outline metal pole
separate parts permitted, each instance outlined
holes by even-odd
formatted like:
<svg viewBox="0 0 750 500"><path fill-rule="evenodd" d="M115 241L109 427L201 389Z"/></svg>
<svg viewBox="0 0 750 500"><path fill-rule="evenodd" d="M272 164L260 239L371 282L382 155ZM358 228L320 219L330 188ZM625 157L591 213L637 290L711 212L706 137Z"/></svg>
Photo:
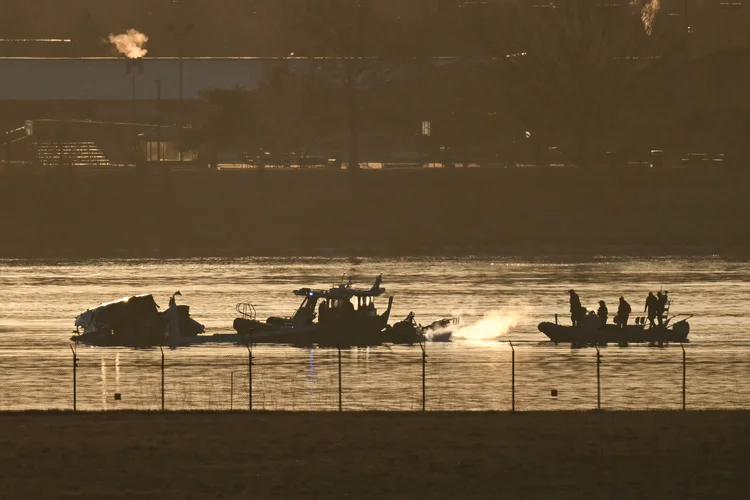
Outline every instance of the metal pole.
<svg viewBox="0 0 750 500"><path fill-rule="evenodd" d="M160 347L161 353L161 410L164 411L165 409L165 357L164 352L162 347Z"/></svg>
<svg viewBox="0 0 750 500"><path fill-rule="evenodd" d="M248 351L248 407L249 411L253 411L253 378L252 374L253 368L252 342L252 341L252 337L250 345L246 346Z"/></svg>
<svg viewBox="0 0 750 500"><path fill-rule="evenodd" d="M425 412L426 410L426 358L427 360L426 349L423 341L420 345L422 350L422 411Z"/></svg>
<svg viewBox="0 0 750 500"><path fill-rule="evenodd" d="M180 32L179 37L179 105L180 136L181 138L184 130L184 106L183 83L183 68L184 46L184 33ZM182 146L180 148L180 163L184 162L184 154Z"/></svg>
<svg viewBox="0 0 750 500"><path fill-rule="evenodd" d="M137 72L136 61L133 59L128 59L128 64L130 65L132 73L132 125L133 143L134 151L137 146L137 128L136 124L137 120L137 112L136 89L136 70Z"/></svg>
<svg viewBox="0 0 750 500"><path fill-rule="evenodd" d="M509 342L512 352L512 361L511 382L511 386L512 406L511 411L515 413L515 349L513 345L512 341Z"/></svg>
<svg viewBox="0 0 750 500"><path fill-rule="evenodd" d="M79 359L77 357L76 353L77 347L77 343L75 350L72 345L70 347L73 354L73 411L77 411L77 368Z"/></svg>
<svg viewBox="0 0 750 500"><path fill-rule="evenodd" d="M338 396L339 412L343 411L342 396L342 361L341 350L340 346L337 346L338 352Z"/></svg>
<svg viewBox="0 0 750 500"><path fill-rule="evenodd" d="M601 357L600 350L598 346L596 346L597 358L597 410L601 410L601 394L600 377L600 373Z"/></svg>
<svg viewBox="0 0 750 500"><path fill-rule="evenodd" d="M682 410L686 412L686 352L683 344L681 341L680 345L682 350L683 358L683 377L682 398Z"/></svg>
<svg viewBox="0 0 750 500"><path fill-rule="evenodd" d="M157 107L156 111L157 123L157 161L160 163L162 159L162 149L161 126L161 79L154 79L157 89Z"/></svg>
<svg viewBox="0 0 750 500"><path fill-rule="evenodd" d="M231 372L230 375L230 411L233 410L233 378L234 372Z"/></svg>

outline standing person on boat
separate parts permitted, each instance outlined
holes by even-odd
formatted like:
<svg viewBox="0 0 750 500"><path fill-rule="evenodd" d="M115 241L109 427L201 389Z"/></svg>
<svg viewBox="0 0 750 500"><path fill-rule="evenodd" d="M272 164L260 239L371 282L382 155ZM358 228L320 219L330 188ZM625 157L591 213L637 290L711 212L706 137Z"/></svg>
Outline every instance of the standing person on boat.
<svg viewBox="0 0 750 500"><path fill-rule="evenodd" d="M181 296L181 293L178 291L170 297L169 301L168 314L169 322L167 328L167 336L171 347L174 348L180 346L180 324L178 307L176 303L176 296Z"/></svg>
<svg viewBox="0 0 750 500"><path fill-rule="evenodd" d="M328 318L329 308L328 302L327 300L323 300L319 307L318 321L324 323L326 322Z"/></svg>
<svg viewBox="0 0 750 500"><path fill-rule="evenodd" d="M657 306L657 318L659 326L663 326L664 319L665 313L668 308L669 302L668 295L668 291L663 291L663 295L661 291L657 293L658 308Z"/></svg>
<svg viewBox="0 0 750 500"><path fill-rule="evenodd" d="M600 328L604 328L606 326L608 319L608 309L606 305L605 301L599 301L599 307L597 313L598 319L599 317L599 322Z"/></svg>
<svg viewBox="0 0 750 500"><path fill-rule="evenodd" d="M629 316L632 311L631 307L627 301L621 296L619 300L619 305L617 315L615 318L615 322L620 328L624 328L627 324Z"/></svg>
<svg viewBox="0 0 750 500"><path fill-rule="evenodd" d="M580 299L573 289L569 290L570 300L570 307L571 319L574 327L582 326L581 324L583 319L584 311L581 305Z"/></svg>
<svg viewBox="0 0 750 500"><path fill-rule="evenodd" d="M659 301L656 296L653 295L653 292L649 292L645 303L644 312L647 312L650 327L656 327L655 320L659 310Z"/></svg>

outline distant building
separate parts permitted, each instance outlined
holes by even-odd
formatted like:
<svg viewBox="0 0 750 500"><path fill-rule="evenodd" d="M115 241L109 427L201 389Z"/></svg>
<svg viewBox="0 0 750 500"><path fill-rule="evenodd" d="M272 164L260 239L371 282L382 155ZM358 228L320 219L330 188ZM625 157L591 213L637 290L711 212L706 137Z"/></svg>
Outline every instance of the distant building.
<svg viewBox="0 0 750 500"><path fill-rule="evenodd" d="M6 76L0 82L0 100L45 101L118 101L131 100L133 96L133 84L135 80L135 97L139 100L156 100L155 78L162 81L162 100L177 100L180 95L180 60L175 58L143 59L143 72L136 72L135 79L129 70L125 58L91 58L85 59L63 58L0 58L0 73ZM225 88L242 87L251 89L256 87L265 67L269 60L253 58L215 58L195 59L187 58L182 60L183 97L188 100L198 100L201 91L213 88Z"/></svg>
<svg viewBox="0 0 750 500"><path fill-rule="evenodd" d="M253 58L184 58L144 58L141 68L135 68L122 58L0 58L0 73L6 76L0 80L0 124L2 132L15 131L8 136L12 145L6 148L6 156L49 165L108 165L132 163L135 150L145 161L193 160L196 154L179 153L176 143L176 127L193 112L204 91L212 89L256 88L265 68L272 60ZM157 99L157 79L160 83L160 99ZM162 140L161 144L156 140L159 134Z"/></svg>

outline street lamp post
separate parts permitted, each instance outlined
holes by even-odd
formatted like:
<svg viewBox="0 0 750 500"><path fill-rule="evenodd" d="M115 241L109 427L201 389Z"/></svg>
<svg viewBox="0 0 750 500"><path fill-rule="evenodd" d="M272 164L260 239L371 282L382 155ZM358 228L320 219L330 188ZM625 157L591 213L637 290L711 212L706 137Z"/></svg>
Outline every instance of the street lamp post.
<svg viewBox="0 0 750 500"><path fill-rule="evenodd" d="M154 81L156 85L157 91L157 105L156 109L157 125L157 161L160 163L162 160L162 148L161 125L161 79L155 79Z"/></svg>
<svg viewBox="0 0 750 500"><path fill-rule="evenodd" d="M194 29L193 23L184 22L184 16L181 11L180 15L181 19L180 24L173 24L169 25L169 30L176 33L178 44L179 85L179 113L180 131L184 130L184 73L183 69L184 55L184 46L186 34ZM181 147L180 150L180 162L184 162L184 154Z"/></svg>
<svg viewBox="0 0 750 500"><path fill-rule="evenodd" d="M137 111L136 88L136 76L139 72L141 75L144 71L143 62L143 57L139 58L130 58L126 59L126 72L132 75L132 122L133 144L134 151L137 146Z"/></svg>

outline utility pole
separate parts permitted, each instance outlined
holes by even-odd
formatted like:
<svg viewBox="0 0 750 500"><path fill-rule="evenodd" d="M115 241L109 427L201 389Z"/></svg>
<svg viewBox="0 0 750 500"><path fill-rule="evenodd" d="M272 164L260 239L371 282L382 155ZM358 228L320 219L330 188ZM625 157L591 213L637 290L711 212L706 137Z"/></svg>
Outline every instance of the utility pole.
<svg viewBox="0 0 750 500"><path fill-rule="evenodd" d="M184 92L184 53L185 37L188 32L192 31L194 27L192 23L185 23L179 26L170 25L169 29L176 33L178 44L178 56L179 78L178 89L179 109L178 114L179 114L180 136L185 128ZM184 162L184 153L181 147L180 150L180 162Z"/></svg>
<svg viewBox="0 0 750 500"><path fill-rule="evenodd" d="M136 80L136 76L139 72L141 75L144 71L143 58L130 58L126 59L126 73L132 74L132 123L133 145L133 151L137 150L137 119Z"/></svg>
<svg viewBox="0 0 750 500"><path fill-rule="evenodd" d="M135 149L137 138L137 129L136 125L137 119L137 112L136 89L136 71L134 65L136 60L132 59L128 59L129 63L131 63L130 71L132 75L132 115L131 119L133 136L133 145Z"/></svg>
<svg viewBox="0 0 750 500"><path fill-rule="evenodd" d="M157 105L156 109L157 125L157 161L161 164L162 158L162 146L161 123L161 83L162 83L160 79L155 79L154 82L156 84L157 92Z"/></svg>
<svg viewBox="0 0 750 500"><path fill-rule="evenodd" d="M175 23L169 25L168 29L176 34L178 46L179 86L178 92L179 104L179 118L180 134L181 136L185 126L184 95L184 55L185 35L194 30L194 25L185 19L184 4L182 0L172 0L179 10L176 15L179 20ZM184 162L184 153L180 147L180 162Z"/></svg>
<svg viewBox="0 0 750 500"><path fill-rule="evenodd" d="M183 69L184 47L184 33L180 32L178 36L179 38L179 89L179 113L180 137L184 128L184 104ZM180 146L180 163L184 163L184 157L183 148Z"/></svg>

